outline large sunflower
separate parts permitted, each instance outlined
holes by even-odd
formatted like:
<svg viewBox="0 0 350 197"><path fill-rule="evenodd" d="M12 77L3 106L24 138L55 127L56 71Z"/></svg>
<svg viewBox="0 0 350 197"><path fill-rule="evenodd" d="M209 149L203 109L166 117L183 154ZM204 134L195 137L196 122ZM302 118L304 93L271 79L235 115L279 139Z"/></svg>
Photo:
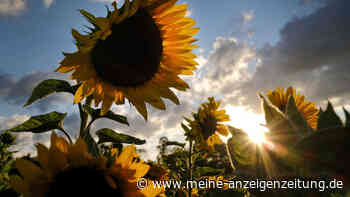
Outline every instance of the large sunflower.
<svg viewBox="0 0 350 197"><path fill-rule="evenodd" d="M276 89L272 91L270 89L267 93L267 96L270 102L277 107L284 113L285 113L288 100L291 95L293 96L297 107L300 112L304 117L307 122L312 128L316 130L317 128L317 123L319 111L313 102L305 101L305 96L299 93L296 93L296 90L290 86L286 91L282 88L278 87Z"/></svg>
<svg viewBox="0 0 350 197"><path fill-rule="evenodd" d="M220 124L220 122L230 121L229 116L227 115L225 110L218 110L221 103L215 101L214 96L207 99L209 102L202 103L200 109L199 107L198 113L194 114L194 120L186 119L189 124L191 128L191 134L190 134L195 141L197 146L201 148L213 151L215 144L221 144L222 142L218 134L224 136L228 136L228 130L225 124Z"/></svg>
<svg viewBox="0 0 350 197"><path fill-rule="evenodd" d="M51 136L51 146L49 149L39 143L37 146L37 160L39 165L24 159L20 159L16 160L16 166L22 178L16 177L12 177L10 183L13 188L18 192L22 193L26 197L78 196L105 196L142 197L157 196L161 191L150 186L142 190L137 189L136 185L136 181L146 174L149 169L148 165L139 160L135 152L135 146L127 146L112 163L108 164L106 157L101 157L95 158L87 152L87 147L85 143L82 139L78 139L75 144L68 144L64 138L58 136L53 132Z"/></svg>
<svg viewBox="0 0 350 197"><path fill-rule="evenodd" d="M177 75L191 75L198 63L193 59L197 57L190 51L198 46L191 44L196 41L192 36L198 32L199 28L192 28L196 21L185 16L188 6L184 4L176 5L177 0L134 0L130 2L126 0L124 4L119 10L115 2L113 3L114 11L108 11L107 17L95 17L85 11L81 11L93 25L92 32L86 35L82 35L73 29L72 34L76 41L78 51L71 54L64 53L65 59L61 62L57 72L66 73L73 71L71 78L81 84L74 97L75 104L92 94L96 107L102 102L102 114L106 113L113 104L123 104L126 98L147 120L147 112L146 103L164 111L165 105L161 98L166 98L179 105L179 100L170 88L175 88L184 92L190 86Z"/></svg>

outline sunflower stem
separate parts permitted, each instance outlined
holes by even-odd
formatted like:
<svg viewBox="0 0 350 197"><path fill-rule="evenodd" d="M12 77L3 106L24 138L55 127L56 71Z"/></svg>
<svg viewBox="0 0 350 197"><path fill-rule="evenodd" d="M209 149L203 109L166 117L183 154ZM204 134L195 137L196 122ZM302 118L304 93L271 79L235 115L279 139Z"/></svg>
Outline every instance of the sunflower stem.
<svg viewBox="0 0 350 197"><path fill-rule="evenodd" d="M88 123L87 127L86 127L89 132L91 126L96 119L92 118L94 119L90 119L92 120Z"/></svg>
<svg viewBox="0 0 350 197"><path fill-rule="evenodd" d="M64 129L63 125L60 124L58 130L62 131L68 139L71 145L72 143L73 145L73 142L68 132Z"/></svg>
<svg viewBox="0 0 350 197"><path fill-rule="evenodd" d="M234 164L229 150L228 143L226 143L226 152L228 156L230 162L231 168L232 166L233 171L236 171L235 165Z"/></svg>
<svg viewBox="0 0 350 197"><path fill-rule="evenodd" d="M261 165L260 161L261 163L261 158L259 146L260 145L256 144L256 176L259 178L261 178L262 173L261 172Z"/></svg>
<svg viewBox="0 0 350 197"><path fill-rule="evenodd" d="M79 108L79 109L81 120L80 135L81 137L84 136L84 133L87 127L88 123L88 119L89 115L84 109L81 103L78 104ZM86 98L85 105L87 106L91 106L93 98L94 97L90 96Z"/></svg>
<svg viewBox="0 0 350 197"><path fill-rule="evenodd" d="M189 143L189 167L188 171L189 175L188 175L190 180L192 181L192 155L193 143L192 138L190 138ZM189 197L193 196L192 195L192 188L190 187L188 191Z"/></svg>
<svg viewBox="0 0 350 197"><path fill-rule="evenodd" d="M80 134L80 137L82 137L84 133L85 128L87 121L87 116L88 118L87 114L83 108L81 103L78 104L79 108L80 115L81 121L80 132L79 136Z"/></svg>

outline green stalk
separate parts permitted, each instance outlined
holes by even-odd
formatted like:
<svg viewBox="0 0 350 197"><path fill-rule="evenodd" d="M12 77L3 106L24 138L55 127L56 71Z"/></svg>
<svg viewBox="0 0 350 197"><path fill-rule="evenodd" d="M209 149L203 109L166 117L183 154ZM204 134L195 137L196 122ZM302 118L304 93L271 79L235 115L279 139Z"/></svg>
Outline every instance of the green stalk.
<svg viewBox="0 0 350 197"><path fill-rule="evenodd" d="M62 124L60 124L58 130L62 131L68 139L71 145L72 143L73 145L73 142L69 134L64 128Z"/></svg>
<svg viewBox="0 0 350 197"><path fill-rule="evenodd" d="M260 177L261 175L261 165L260 161L261 163L261 158L259 146L257 143L255 149L256 147L256 175L258 178L262 178Z"/></svg>
<svg viewBox="0 0 350 197"><path fill-rule="evenodd" d="M230 163L231 166L234 172L236 169L234 164L229 150L228 143L226 143L226 152L228 156Z"/></svg>
<svg viewBox="0 0 350 197"><path fill-rule="evenodd" d="M192 169L192 156L193 142L191 138L189 141L189 177L191 181L193 177L192 176L192 172L193 174ZM192 195L192 188L189 188L188 193L189 191L189 197L193 196Z"/></svg>
<svg viewBox="0 0 350 197"><path fill-rule="evenodd" d="M88 123L88 119L89 115L84 109L81 103L78 104L81 119L80 134L81 137L84 136L84 133L87 127ZM92 102L92 98L90 95L86 100L85 105L90 106L91 106Z"/></svg>

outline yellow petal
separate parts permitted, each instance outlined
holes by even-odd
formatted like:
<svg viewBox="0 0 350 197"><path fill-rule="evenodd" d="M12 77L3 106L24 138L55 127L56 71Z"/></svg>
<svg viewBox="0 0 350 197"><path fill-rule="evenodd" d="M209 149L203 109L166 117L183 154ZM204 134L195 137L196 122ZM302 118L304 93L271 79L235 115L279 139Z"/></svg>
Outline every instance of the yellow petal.
<svg viewBox="0 0 350 197"><path fill-rule="evenodd" d="M37 157L39 162L42 167L47 169L48 168L49 154L49 149L45 146L41 144L36 144L37 154L38 154Z"/></svg>
<svg viewBox="0 0 350 197"><path fill-rule="evenodd" d="M56 136L58 135L54 132L52 132L51 137L51 143L50 150L55 149L56 149L64 153L66 153L68 150L69 145L67 141L62 137L60 136Z"/></svg>
<svg viewBox="0 0 350 197"><path fill-rule="evenodd" d="M101 115L103 115L107 113L111 107L114 101L114 98L109 97L105 97L103 101L101 113Z"/></svg>
<svg viewBox="0 0 350 197"><path fill-rule="evenodd" d="M163 13L165 13L165 11L171 8L176 4L177 0L169 0L169 1L157 7L152 10L152 15L159 15Z"/></svg>
<svg viewBox="0 0 350 197"><path fill-rule="evenodd" d="M20 173L23 177L25 181L30 183L34 183L44 176L44 174L42 170L36 165L30 161L23 159L17 159L16 162L16 167Z"/></svg>
<svg viewBox="0 0 350 197"><path fill-rule="evenodd" d="M129 14L130 4L130 0L125 0L123 7L123 14L122 12L120 16L119 14L119 17L113 20L112 23L117 24L118 24L122 21L126 19L127 16L128 18Z"/></svg>
<svg viewBox="0 0 350 197"><path fill-rule="evenodd" d="M115 163L121 165L122 168L124 168L128 166L132 163L133 159L136 155L135 149L136 150L134 145L130 145L130 146L125 147L119 156L116 160Z"/></svg>
<svg viewBox="0 0 350 197"><path fill-rule="evenodd" d="M68 164L68 162L65 153L62 152L57 149L50 149L49 155L48 166L50 170L50 172L49 176L53 177L58 173L64 170Z"/></svg>

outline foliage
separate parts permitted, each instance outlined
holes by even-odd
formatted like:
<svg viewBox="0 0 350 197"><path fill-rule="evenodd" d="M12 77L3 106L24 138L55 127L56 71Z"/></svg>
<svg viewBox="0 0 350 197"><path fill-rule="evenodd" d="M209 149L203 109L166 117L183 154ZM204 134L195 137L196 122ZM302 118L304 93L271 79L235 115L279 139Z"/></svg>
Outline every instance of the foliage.
<svg viewBox="0 0 350 197"><path fill-rule="evenodd" d="M16 172L14 164L13 152L12 152L8 150L15 142L15 138L11 133L7 132L2 132L0 135L0 196L19 196L15 191L10 188L8 183L9 179L10 176L16 174Z"/></svg>
<svg viewBox="0 0 350 197"><path fill-rule="evenodd" d="M123 168L130 163L138 163L142 168L130 166L130 172L140 170L140 178L142 173L152 180L160 177L185 182L189 180L202 180L206 178L229 180L282 179L291 179L299 178L307 180L314 177L330 180L336 178L342 180L346 184L344 190L331 193L319 193L305 190L294 192L286 191L261 192L253 189L183 189L167 189L165 193L167 197L184 196L192 197L201 196L209 197L242 196L328 196L337 197L344 196L349 189L350 173L350 157L346 156L350 153L350 114L344 107L345 122L337 115L332 104L328 102L327 108L318 110L312 102L304 102L304 96L296 93L291 86L285 94L283 90L269 91L267 100L264 95L259 94L267 128L266 139L262 145L255 144L244 130L222 123L230 120L224 109L219 110L220 102L211 97L199 107L196 113L192 113L193 120L184 117L186 124L181 123L185 142L170 140L165 136L159 139L159 154L157 160L144 164L134 150L145 151L141 148L147 141L106 127L92 132L94 121L105 118L126 126L130 125L127 116L116 113L110 109L113 104L123 105L126 99L147 119L147 103L158 109L166 110L163 98L170 100L177 104L181 103L170 88L186 91L190 86L177 75L190 74L196 69L195 55L189 52L196 47L190 44L196 40L191 37L199 30L191 27L196 23L190 19L176 21L178 17L186 14L185 6L180 6L173 10L169 9L177 1L155 1L148 7L146 1L136 0L131 2L127 0L119 10L113 2L114 11L107 10L107 18L97 17L84 10L78 10L92 25L87 36L72 29L72 35L75 39L78 52L70 54L65 53L58 72L66 73L75 70L71 77L76 80L76 85L64 80L50 79L44 80L35 87L24 106L28 106L55 93L66 93L74 95L74 102L79 109L80 119L80 131L69 131L64 128L64 121L68 114L54 111L49 113L32 116L26 121L2 132L0 136L0 196L19 196L9 185L10 177L19 176L12 153L9 149L15 142L14 133L26 132L37 133L51 132L57 130L63 133L70 143L57 137L53 137L56 149L49 150L65 159L68 148L74 143L70 134L79 132L79 139L85 143L76 143L76 147L87 151L82 157L107 158L107 164L111 165L120 159L115 169ZM143 10L153 10L152 14L157 14L152 19L159 20L163 17L168 18L175 17L171 24L161 23L163 38L169 39L163 48L171 54L160 54L162 69L157 67L151 77L138 73L134 76L133 69L130 69L130 77L117 85L111 85L110 81L99 78L90 54L97 42L105 42L112 33L112 25L118 24L135 14L139 8ZM26 156L22 159L37 164L41 162L47 165L51 162L43 147L41 154L46 155L47 159ZM141 83L120 85L138 78L152 79ZM139 146L135 150L130 148L124 147L125 143ZM220 137L230 135L226 145ZM306 115L309 111L312 115L311 119ZM166 36L174 36L175 40ZM128 68L121 71L129 72ZM43 166L36 165L36 169ZM61 165L62 171L66 167ZM54 160L59 158L49 158Z"/></svg>

